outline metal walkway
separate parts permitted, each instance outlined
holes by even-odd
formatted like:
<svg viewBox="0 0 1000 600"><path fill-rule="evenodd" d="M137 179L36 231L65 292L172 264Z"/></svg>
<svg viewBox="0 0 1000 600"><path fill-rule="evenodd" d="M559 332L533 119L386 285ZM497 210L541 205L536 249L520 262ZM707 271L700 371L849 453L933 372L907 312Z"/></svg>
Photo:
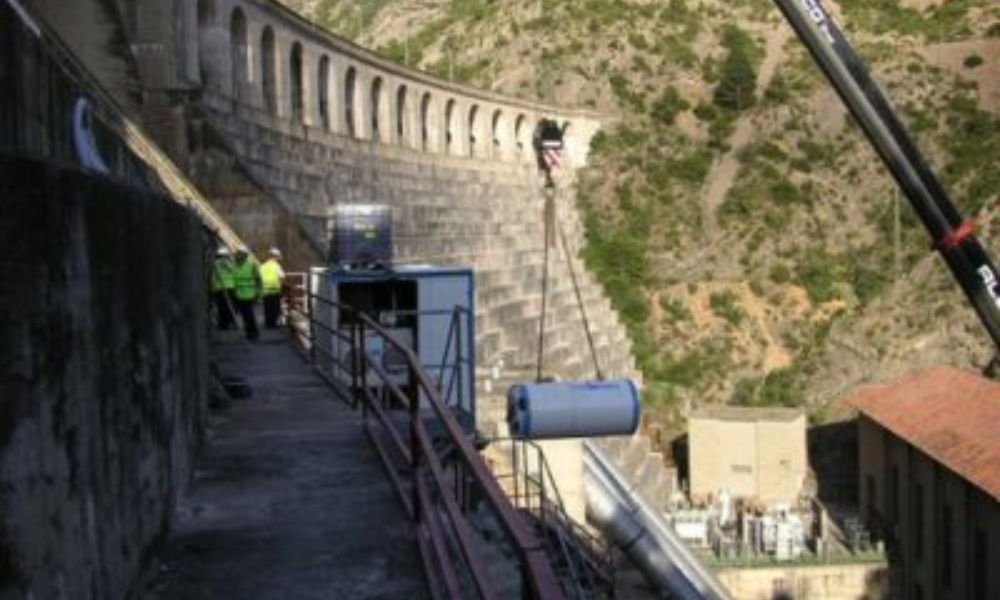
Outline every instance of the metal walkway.
<svg viewBox="0 0 1000 600"><path fill-rule="evenodd" d="M236 401L213 417L214 423L197 462L190 490L179 506L178 520L157 573L145 580L136 597L146 599L251 599L422 598L426 596L418 549L410 525L373 448L364 437L360 413L343 404L283 338L283 332L265 332L264 341L250 345L231 337L215 346L214 355L224 375L242 376L253 389L253 397Z"/></svg>

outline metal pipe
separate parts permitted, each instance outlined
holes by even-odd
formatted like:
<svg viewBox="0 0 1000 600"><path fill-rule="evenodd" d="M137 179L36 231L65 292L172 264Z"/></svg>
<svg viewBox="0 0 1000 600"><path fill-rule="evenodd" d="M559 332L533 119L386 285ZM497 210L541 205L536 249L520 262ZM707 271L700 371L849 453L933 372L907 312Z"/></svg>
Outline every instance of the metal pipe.
<svg viewBox="0 0 1000 600"><path fill-rule="evenodd" d="M701 563L676 535L660 514L645 503L601 450L591 441L584 441L584 461L588 519L605 532L642 571L649 581L659 591L684 600L730 600L729 593L710 570Z"/></svg>

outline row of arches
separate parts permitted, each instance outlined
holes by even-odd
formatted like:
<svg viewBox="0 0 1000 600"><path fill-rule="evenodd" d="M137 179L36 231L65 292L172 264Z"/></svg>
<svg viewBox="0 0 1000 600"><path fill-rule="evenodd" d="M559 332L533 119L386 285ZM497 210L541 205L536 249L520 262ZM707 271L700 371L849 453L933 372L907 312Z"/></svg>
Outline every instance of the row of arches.
<svg viewBox="0 0 1000 600"><path fill-rule="evenodd" d="M534 124L525 113L516 114L512 120L502 108L489 107L426 90L415 90L405 83L396 84L378 74L362 73L356 65L335 63L328 53L307 57L303 44L297 41L279 51L274 28L265 24L252 40L246 11L237 5L227 15L228 23L219 23L214 0L198 0L198 16L202 85L222 92L246 104L257 102L270 115L358 138L399 145L418 150L473 157L527 160L532 156L530 140ZM208 31L228 30L228 77L220 77L219 69L210 62L220 58L220 51L211 52Z"/></svg>

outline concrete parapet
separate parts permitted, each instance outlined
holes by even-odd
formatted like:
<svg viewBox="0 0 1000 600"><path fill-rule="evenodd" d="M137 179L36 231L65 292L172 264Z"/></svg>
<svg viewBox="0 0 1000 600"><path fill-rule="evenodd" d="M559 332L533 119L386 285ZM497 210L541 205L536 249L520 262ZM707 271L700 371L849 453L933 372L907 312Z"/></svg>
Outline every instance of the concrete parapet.
<svg viewBox="0 0 1000 600"><path fill-rule="evenodd" d="M124 597L147 553L166 532L177 497L187 481L194 447L199 437L207 386L206 267L210 244L196 218L174 201L106 179L29 160L4 158L0 160L0 192L6 208L0 216L0 274L6 286L0 298L0 492L0 597L104 599Z"/></svg>

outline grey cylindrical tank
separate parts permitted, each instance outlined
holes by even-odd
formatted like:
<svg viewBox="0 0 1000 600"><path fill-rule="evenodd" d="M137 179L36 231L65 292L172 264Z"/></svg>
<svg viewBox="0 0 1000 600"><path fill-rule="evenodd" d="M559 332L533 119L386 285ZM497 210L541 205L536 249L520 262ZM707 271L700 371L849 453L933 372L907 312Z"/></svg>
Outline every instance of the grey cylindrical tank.
<svg viewBox="0 0 1000 600"><path fill-rule="evenodd" d="M517 384L511 387L508 393L508 422L512 436L532 439L627 435L631 434L637 429L641 412L638 388L631 379L605 381L532 383Z"/></svg>

